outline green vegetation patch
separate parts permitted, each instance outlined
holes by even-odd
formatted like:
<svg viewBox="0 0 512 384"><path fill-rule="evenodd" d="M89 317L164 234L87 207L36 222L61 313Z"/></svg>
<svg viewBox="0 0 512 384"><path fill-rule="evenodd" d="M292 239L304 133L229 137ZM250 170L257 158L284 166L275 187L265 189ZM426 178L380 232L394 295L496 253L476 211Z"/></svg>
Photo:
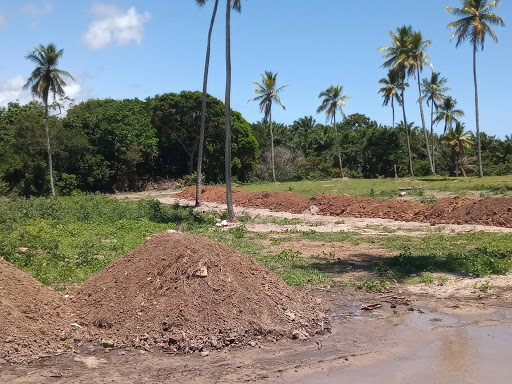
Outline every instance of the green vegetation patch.
<svg viewBox="0 0 512 384"><path fill-rule="evenodd" d="M478 277L494 274L504 274L509 272L512 268L512 251L494 251L483 248L478 248L462 253L447 253L443 255L437 255L433 254L421 255L402 254L385 260L376 266L375 271L384 278L402 281L412 275L421 274L421 282L426 283L434 283L434 277L428 273L439 272L460 272L467 273L473 276Z"/></svg>

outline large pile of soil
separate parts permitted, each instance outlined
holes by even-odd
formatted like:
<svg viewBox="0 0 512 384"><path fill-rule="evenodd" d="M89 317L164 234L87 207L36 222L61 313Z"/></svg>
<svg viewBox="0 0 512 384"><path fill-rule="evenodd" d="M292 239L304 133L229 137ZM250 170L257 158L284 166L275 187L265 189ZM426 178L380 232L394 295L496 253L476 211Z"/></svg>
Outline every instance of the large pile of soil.
<svg viewBox="0 0 512 384"><path fill-rule="evenodd" d="M241 190L233 190L232 195L233 204L246 207L257 208L264 208L272 210L279 210L294 213L301 213L307 209L310 205L309 199L308 199L297 193L287 192L279 192L267 191L259 193ZM226 189L222 187L208 187L201 188L201 199L204 201L222 204L226 204ZM188 188L176 196L180 198L190 200L195 200L195 186Z"/></svg>
<svg viewBox="0 0 512 384"><path fill-rule="evenodd" d="M65 348L66 340L70 335L71 327L71 321L61 294L42 284L27 274L18 269L0 257L0 364L6 361L13 362L21 362L54 353L59 350Z"/></svg>
<svg viewBox="0 0 512 384"><path fill-rule="evenodd" d="M205 238L177 233L160 233L92 277L73 292L79 323L83 325L87 336L94 339L104 338L113 340L118 346L133 346L151 349L155 347L182 353L220 348L234 344L240 345L261 338L279 338L302 334L323 328L324 314L320 312L317 302L302 292L287 285L273 273L257 264L248 256Z"/></svg>
<svg viewBox="0 0 512 384"><path fill-rule="evenodd" d="M233 190L233 203L240 206L257 208L278 209L292 213L301 213L307 211L314 211L321 215L378 218L405 221L411 221L428 222L432 224L475 224L508 227L512 227L512 198L490 198L481 200L456 197L443 199L432 205L416 204L401 200L391 200L381 201L368 198L336 195L330 194L319 194L308 200L297 193L281 192L264 192L258 193L246 191ZM202 187L202 200L208 202L225 203L225 187ZM195 200L195 187L190 187L174 197L190 200ZM311 209L314 205L315 209Z"/></svg>

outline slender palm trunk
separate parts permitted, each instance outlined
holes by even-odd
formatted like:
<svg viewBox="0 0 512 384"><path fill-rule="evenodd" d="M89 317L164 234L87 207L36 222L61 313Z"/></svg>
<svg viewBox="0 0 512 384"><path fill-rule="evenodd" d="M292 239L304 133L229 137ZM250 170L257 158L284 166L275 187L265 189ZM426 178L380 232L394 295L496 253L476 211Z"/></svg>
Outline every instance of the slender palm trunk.
<svg viewBox="0 0 512 384"><path fill-rule="evenodd" d="M337 149L338 158L340 166L340 175L342 179L346 176L344 176L342 160L341 155L339 141L338 137L338 133L336 123L336 115L334 112L333 119L335 133L335 137Z"/></svg>
<svg viewBox="0 0 512 384"><path fill-rule="evenodd" d="M271 162L272 172L273 182L276 182L275 167L275 160L274 145L274 141L272 125L272 117L271 108L269 111L269 126L270 130L271 150Z"/></svg>
<svg viewBox="0 0 512 384"><path fill-rule="evenodd" d="M477 48L475 43L473 49L473 72L474 76L475 96L475 103L476 125L477 147L478 164L479 170L479 177L482 178L483 176L483 170L481 152L480 128L479 125L479 113L478 92L477 81L476 58L476 54Z"/></svg>
<svg viewBox="0 0 512 384"><path fill-rule="evenodd" d="M393 97L391 100L392 114L393 130L395 127L395 115L394 102Z"/></svg>
<svg viewBox="0 0 512 384"><path fill-rule="evenodd" d="M428 136L426 129L424 114L423 109L423 101L421 92L420 73L419 67L417 67L417 79L419 95L419 100L420 112L422 123L422 127L424 135L425 142L427 155L429 163L430 169L431 174L434 175L435 174L433 166L432 157L430 152L430 148Z"/></svg>
<svg viewBox="0 0 512 384"><path fill-rule="evenodd" d="M414 175L412 161L412 156L410 143L410 139L409 135L408 126L406 118L405 106L404 91L405 87L406 86L402 85L401 94L401 98L402 98L401 102L402 106L403 114L404 125L406 133L407 145L408 154L409 168L409 172L411 177L415 176ZM405 79L402 79L402 84L404 83Z"/></svg>
<svg viewBox="0 0 512 384"><path fill-rule="evenodd" d="M225 102L225 166L226 188L226 196L227 208L229 220L234 220L235 216L233 208L232 199L231 172L231 111L230 107L231 85L231 60L230 37L230 28L231 0L227 0L226 19L226 79Z"/></svg>
<svg viewBox="0 0 512 384"><path fill-rule="evenodd" d="M436 170L435 161L435 139L433 129L433 122L434 104L434 100L432 100L431 111L431 130L432 150L432 162L433 168L434 174Z"/></svg>
<svg viewBox="0 0 512 384"><path fill-rule="evenodd" d="M198 207L201 205L201 192L202 164L206 119L207 97L207 88L209 68L211 44L211 37L218 7L219 0L216 0L214 6L208 36L207 49L206 54L204 75L203 84L202 104L201 115L201 121L198 154L196 189L196 199L195 206Z"/></svg>
<svg viewBox="0 0 512 384"><path fill-rule="evenodd" d="M46 96L44 101L45 107L45 129L47 145L48 160L49 166L50 184L52 198L56 196L54 185L53 168L53 166L51 148L49 131L48 122L48 101Z"/></svg>

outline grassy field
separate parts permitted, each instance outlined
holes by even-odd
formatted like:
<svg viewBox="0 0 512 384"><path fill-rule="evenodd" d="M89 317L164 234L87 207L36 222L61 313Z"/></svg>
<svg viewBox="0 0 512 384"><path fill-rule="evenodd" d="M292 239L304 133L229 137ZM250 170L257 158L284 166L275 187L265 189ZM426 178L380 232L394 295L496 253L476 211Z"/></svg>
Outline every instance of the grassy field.
<svg viewBox="0 0 512 384"><path fill-rule="evenodd" d="M480 179L476 177L466 177L454 178L440 177L418 178L386 179L349 179L345 180L337 179L325 181L309 181L274 183L261 183L246 185L236 185L235 188L257 192L268 191L296 192L306 197L311 197L319 193L343 194L353 196L361 196L379 198L395 198L400 188L416 188L423 191L443 191L452 192L459 195L464 195L469 191L478 191L482 193L482 197L495 194L504 194L512 190L512 175L495 177L491 176Z"/></svg>
<svg viewBox="0 0 512 384"><path fill-rule="evenodd" d="M373 271L382 279L405 280L408 276L439 271L468 273L477 276L505 273L512 269L512 234L484 233L466 233L455 235L431 234L418 238L410 236L370 237L348 232L326 233L289 231L278 235L249 232L242 221L249 221L248 217L240 217L241 226L226 231L214 226L219 213L197 213L191 208L164 205L154 200L129 201L113 199L102 195L83 194L71 197L24 199L0 199L0 256L27 272L45 284L58 289L68 289L83 281L144 241L146 236L185 224L187 233L205 236L251 256L259 263L275 272L291 285L300 286L334 284L335 278L349 271L350 263L339 263L322 255L320 248L318 257L305 257L298 252L286 248L286 243L292 241L333 243L331 242L348 242L352 244L371 243L376 246L397 251L400 255L376 264ZM352 282L355 288L381 289L383 283L376 281ZM272 246L279 243L283 250L277 253ZM290 224L287 219L276 224Z"/></svg>

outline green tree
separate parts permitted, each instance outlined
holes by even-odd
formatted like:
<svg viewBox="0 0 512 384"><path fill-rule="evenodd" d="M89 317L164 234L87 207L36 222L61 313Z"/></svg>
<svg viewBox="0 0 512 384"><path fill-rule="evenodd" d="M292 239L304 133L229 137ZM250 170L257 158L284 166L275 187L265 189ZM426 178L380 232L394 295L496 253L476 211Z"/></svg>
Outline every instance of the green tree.
<svg viewBox="0 0 512 384"><path fill-rule="evenodd" d="M432 151L432 161L434 170L435 172L435 138L433 130L434 122L434 110L437 111L441 102L446 98L445 93L451 90L449 87L445 87L447 80L445 77L441 77L440 72L432 72L431 79L424 78L422 82L422 91L424 96L426 100L427 106L431 106L431 129Z"/></svg>
<svg viewBox="0 0 512 384"><path fill-rule="evenodd" d="M49 43L46 47L41 45L28 54L25 59L29 60L36 64L36 67L24 86L24 90L30 88L32 95L41 99L45 108L45 128L50 180L51 195L55 197L52 155L48 125L48 99L51 94L55 100L57 96L62 97L66 94L63 88L66 84L63 77L67 77L74 80L72 76L67 72L57 68L59 61L63 54L63 50L57 50L54 44Z"/></svg>
<svg viewBox="0 0 512 384"><path fill-rule="evenodd" d="M220 0L215 0L212 16L208 33L207 44L203 82L201 117L201 123L199 137L198 159L197 164L196 194L196 201L195 206L197 207L201 205L201 191L202 169L204 142L206 119L207 97L207 88L209 68L211 45L211 38L214 24L216 17L219 1ZM196 2L199 6L203 6L207 0L196 0Z"/></svg>
<svg viewBox="0 0 512 384"><path fill-rule="evenodd" d="M449 97L445 97L436 114L434 121L434 123L438 124L442 121L444 121L444 129L443 134L446 134L447 130L452 128L453 122L457 123L459 122L458 118L461 118L465 116L463 111L456 108L457 104L457 101L451 97L447 96Z"/></svg>
<svg viewBox="0 0 512 384"><path fill-rule="evenodd" d="M406 77L409 66L408 60L410 52L410 41L412 34L412 26L402 26L394 33L390 31L390 36L393 43L389 46L382 46L377 49L381 51L385 51L383 57L385 61L382 67L387 68L392 68L397 70L399 74L401 89L400 97L403 114L403 125L407 127L408 126L405 109L405 101L404 94L406 85L407 87ZM414 176L411 146L409 130L405 129L406 135L406 141L408 154L409 172L411 176Z"/></svg>
<svg viewBox="0 0 512 384"><path fill-rule="evenodd" d="M295 120L290 128L292 134L292 141L295 145L294 146L302 151L303 155L307 157L312 155L313 153L312 147L313 137L312 137L314 130L317 125L316 120L311 116L307 116Z"/></svg>
<svg viewBox="0 0 512 384"><path fill-rule="evenodd" d="M455 29L450 39L457 37L457 47L463 42L468 39L473 47L473 72L475 92L475 107L476 127L477 149L479 177L483 177L483 173L480 136L478 92L477 78L476 55L478 48L484 49L485 38L488 34L497 44L498 39L491 25L501 26L505 26L504 20L491 11L498 6L500 1L496 0L488 2L487 0L462 0L462 8L446 7L446 11L457 17L463 17L448 24L448 28Z"/></svg>
<svg viewBox="0 0 512 384"><path fill-rule="evenodd" d="M471 147L472 142L468 131L465 131L465 126L463 123L457 122L455 128L450 128L449 132L443 137L443 141L447 143L450 148L454 162L456 178L459 176L459 170L461 163L461 159L464 155L467 149ZM462 168L463 175L466 176L464 168Z"/></svg>
<svg viewBox="0 0 512 384"><path fill-rule="evenodd" d="M395 114L394 101L396 100L399 106L401 102L399 94L399 89L401 88L400 79L399 73L397 69L389 70L387 78L381 78L378 83L383 85L383 87L379 89L378 93L382 95L384 99L383 102L383 106L388 106L391 102L392 113L393 129L395 126Z"/></svg>
<svg viewBox="0 0 512 384"><path fill-rule="evenodd" d="M332 85L329 88L319 94L319 98L323 100L316 113L321 113L325 111L326 116L328 120L331 119L333 123L337 150L340 169L340 174L341 178L345 177L343 170L343 166L340 149L337 126L336 125L336 114L338 110L341 112L343 119L345 118L344 108L346 99L351 98L351 95L343 95L343 86L341 85L336 86Z"/></svg>
<svg viewBox="0 0 512 384"><path fill-rule="evenodd" d="M225 167L226 189L226 197L228 216L231 221L235 219L235 215L232 202L232 185L231 181L232 177L231 150L232 133L231 122L231 109L230 105L231 93L231 8L241 13L241 0L227 0L226 11L226 37L225 41L226 45L226 76L225 99Z"/></svg>
<svg viewBox="0 0 512 384"><path fill-rule="evenodd" d="M250 102L255 101L259 101L260 112L264 113L264 119L269 122L270 137L271 145L271 157L272 177L274 182L276 182L275 169L275 161L274 140L272 128L272 104L276 103L284 109L286 109L282 103L279 94L287 85L277 87L277 74L270 71L265 71L265 74L261 74L262 82L261 84L256 81L252 82L258 87L255 92L258 96L248 101Z"/></svg>

